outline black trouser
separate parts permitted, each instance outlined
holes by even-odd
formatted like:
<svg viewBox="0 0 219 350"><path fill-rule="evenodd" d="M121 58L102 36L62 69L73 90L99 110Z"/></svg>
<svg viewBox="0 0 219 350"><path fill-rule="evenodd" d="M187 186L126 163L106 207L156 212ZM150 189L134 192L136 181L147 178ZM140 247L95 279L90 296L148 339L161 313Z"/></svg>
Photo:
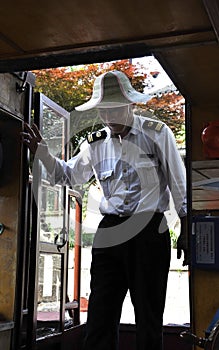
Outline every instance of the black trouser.
<svg viewBox="0 0 219 350"><path fill-rule="evenodd" d="M135 221L130 223L130 219L113 215L106 215L100 223L97 232L104 232L103 228L112 227L112 236L115 226L125 222L127 231L134 230L140 221L147 221L146 226L142 228L140 232L136 232L129 240L117 245L112 245L107 247L93 248L92 253L91 276L91 292L89 300L88 315L84 345L84 350L118 350L118 339L119 325L123 301L129 288L130 294L135 313L136 329L136 345L137 350L162 350L162 332L163 314L165 303L167 281L170 261L170 239L169 232L166 227L165 232L159 233L159 226L164 214L156 214L149 220L145 220L145 214L139 214L135 216ZM119 225L124 229L123 225Z"/></svg>

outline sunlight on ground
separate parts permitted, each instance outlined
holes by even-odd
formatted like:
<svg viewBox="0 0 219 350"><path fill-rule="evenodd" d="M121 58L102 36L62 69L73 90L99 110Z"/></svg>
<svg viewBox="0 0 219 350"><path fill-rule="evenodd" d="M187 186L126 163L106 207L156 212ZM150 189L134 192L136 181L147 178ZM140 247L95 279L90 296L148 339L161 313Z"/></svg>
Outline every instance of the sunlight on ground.
<svg viewBox="0 0 219 350"><path fill-rule="evenodd" d="M190 323L189 298L189 287L188 272L186 267L182 267L182 259L178 260L176 258L176 249L172 249L171 267L170 268L167 291L166 306L164 314L164 324L183 324ZM88 298L90 290L89 283L90 285L90 274L91 252L91 247L82 248L82 259L81 282L81 296ZM121 323L135 323L134 318L134 314L133 309L130 298L129 293L128 293L125 299L123 306L123 310L121 318ZM69 294L70 300L72 300L73 282L73 268L69 268ZM87 316L86 312L81 312L81 321L82 323L86 322L86 318ZM73 261L73 253L71 250L70 261Z"/></svg>

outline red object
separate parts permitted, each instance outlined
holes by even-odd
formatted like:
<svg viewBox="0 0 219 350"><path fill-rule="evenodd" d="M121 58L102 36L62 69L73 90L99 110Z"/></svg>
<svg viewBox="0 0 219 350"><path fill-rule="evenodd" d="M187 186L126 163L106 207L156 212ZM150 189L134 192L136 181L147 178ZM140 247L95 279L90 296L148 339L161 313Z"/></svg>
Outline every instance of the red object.
<svg viewBox="0 0 219 350"><path fill-rule="evenodd" d="M207 124L202 133L201 138L203 145L204 155L208 158L215 159L219 158L219 121L212 121Z"/></svg>
<svg viewBox="0 0 219 350"><path fill-rule="evenodd" d="M87 312L88 308L88 300L84 297L80 297L80 311L83 312Z"/></svg>

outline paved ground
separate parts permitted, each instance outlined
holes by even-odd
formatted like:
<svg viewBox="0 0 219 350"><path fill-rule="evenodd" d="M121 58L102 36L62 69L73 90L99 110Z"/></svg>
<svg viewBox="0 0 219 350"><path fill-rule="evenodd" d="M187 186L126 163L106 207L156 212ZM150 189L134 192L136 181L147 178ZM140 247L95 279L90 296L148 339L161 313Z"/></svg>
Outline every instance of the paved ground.
<svg viewBox="0 0 219 350"><path fill-rule="evenodd" d="M188 273L186 268L182 266L182 259L178 260L176 256L176 251L174 248L172 251L171 265L169 275L167 292L166 305L164 316L164 324L185 324L190 322L189 309L189 290ZM88 297L89 293L89 289L90 275L89 273L91 257L91 247L82 248L82 260L81 283L81 297ZM130 298L128 293L124 302L122 315L121 320L122 323L134 323L134 313ZM81 316L81 322L86 322L86 313L82 311ZM73 290L73 286L70 286L70 290ZM71 293L69 293L70 301L71 299ZM74 279L71 277L70 281Z"/></svg>

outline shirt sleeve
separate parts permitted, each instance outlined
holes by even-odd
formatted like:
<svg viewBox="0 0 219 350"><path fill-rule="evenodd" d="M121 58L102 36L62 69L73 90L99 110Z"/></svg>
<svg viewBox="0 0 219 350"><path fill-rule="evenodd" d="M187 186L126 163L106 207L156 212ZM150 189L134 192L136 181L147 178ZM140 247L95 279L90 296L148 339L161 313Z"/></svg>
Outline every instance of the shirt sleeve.
<svg viewBox="0 0 219 350"><path fill-rule="evenodd" d="M91 165L90 159L90 155L89 144L85 143L82 150L74 157L67 161L61 160L55 157L49 152L48 147L45 143L39 143L36 155L38 159L40 159L46 168L48 173L49 180L52 185L59 184L72 186L76 185L80 185L88 181L92 177L93 173L93 169Z"/></svg>
<svg viewBox="0 0 219 350"><path fill-rule="evenodd" d="M187 214L186 193L186 172L184 164L176 144L176 141L174 135L169 127L165 125L160 133L158 133L158 139L157 141L159 158L161 162L161 167L168 184L169 189L171 193L174 203L176 211L181 218Z"/></svg>

